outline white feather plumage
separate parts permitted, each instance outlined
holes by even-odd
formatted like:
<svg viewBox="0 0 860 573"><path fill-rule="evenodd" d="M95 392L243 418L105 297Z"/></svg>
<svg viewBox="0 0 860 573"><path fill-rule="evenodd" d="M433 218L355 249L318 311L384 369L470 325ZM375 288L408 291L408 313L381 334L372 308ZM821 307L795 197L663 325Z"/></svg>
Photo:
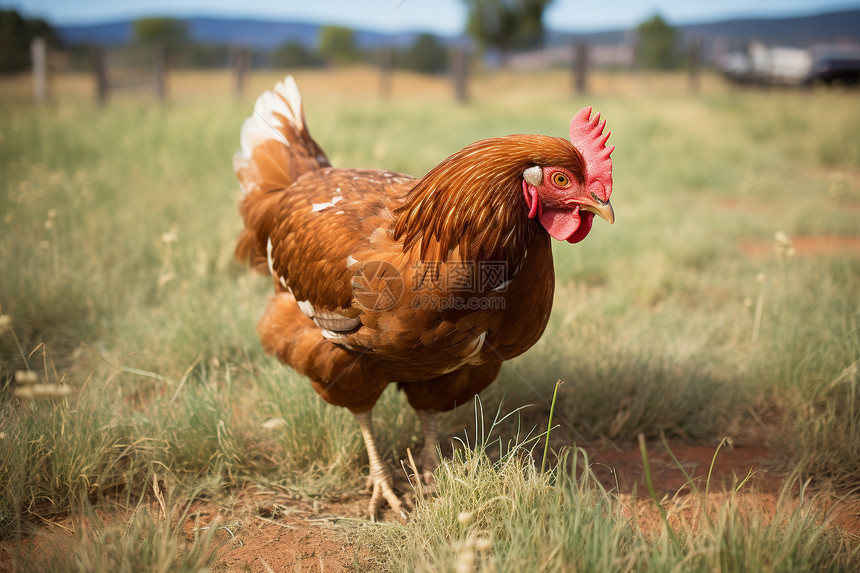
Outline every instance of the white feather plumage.
<svg viewBox="0 0 860 573"><path fill-rule="evenodd" d="M293 76L287 76L284 80L277 83L273 91L268 90L262 93L256 101L253 114L245 120L242 126L240 136L240 151L235 154L233 158L234 170L238 170L245 165L256 147L267 141L275 139L289 146L284 134L285 125L283 120L289 123L292 130L303 130L303 110L301 96ZM251 189L243 189L244 194L248 193Z"/></svg>

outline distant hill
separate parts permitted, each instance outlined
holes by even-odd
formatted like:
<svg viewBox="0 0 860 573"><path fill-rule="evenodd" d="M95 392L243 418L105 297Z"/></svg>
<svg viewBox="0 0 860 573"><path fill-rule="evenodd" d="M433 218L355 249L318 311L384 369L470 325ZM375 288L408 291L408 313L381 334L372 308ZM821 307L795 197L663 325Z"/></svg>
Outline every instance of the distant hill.
<svg viewBox="0 0 860 573"><path fill-rule="evenodd" d="M807 16L780 18L749 18L701 23L686 24L675 26L684 34L694 34L707 41L722 37L732 47L738 47L752 38L772 45L801 46L845 40L860 43L860 9ZM202 43L242 45L257 49L267 50L289 41L296 41L309 48L315 47L321 24L305 22L250 19L230 19L210 17L193 17L186 19L192 39ZM109 45L117 45L130 42L133 35L133 21L127 20L89 25L59 25L55 27L62 39L71 44L88 42ZM584 41L596 44L615 44L630 43L632 36L629 30L616 29L592 33L580 33L549 30L546 37L546 46L551 47L569 44L574 41ZM358 29L357 40L360 46L370 48L385 44L399 46L410 45L419 32L387 33ZM442 37L443 42L451 42L462 38L454 37Z"/></svg>
<svg viewBox="0 0 860 573"><path fill-rule="evenodd" d="M232 20L207 17L196 17L188 20L189 32L192 38L203 43L243 45L261 49L271 49L289 40L297 42L308 47L312 46L316 42L319 26L313 23L299 22L278 22L249 19L240 19Z"/></svg>
<svg viewBox="0 0 860 573"><path fill-rule="evenodd" d="M74 25L54 25L54 28L63 42L67 44L75 44L88 43L106 45L119 45L127 43L131 40L133 32L132 27L132 21L128 20L123 21Z"/></svg>
<svg viewBox="0 0 860 573"><path fill-rule="evenodd" d="M857 10L834 12L808 16L778 19L762 18L737 19L708 23L691 24L683 26L685 33L698 35L704 39L722 37L735 47L739 47L752 38L766 44L805 47L816 44L846 41L860 43L860 9Z"/></svg>
<svg viewBox="0 0 860 573"><path fill-rule="evenodd" d="M832 12L813 15L781 18L747 18L678 25L674 26L685 36L696 35L707 43L717 38L721 38L727 43L727 47L740 48L751 40L757 40L766 44L803 47L821 43L832 43L842 41L847 41L860 44L860 9L847 11ZM596 44L620 44L632 41L632 30L608 30L595 33L577 33L550 31L547 36L547 47L553 47L579 41Z"/></svg>
<svg viewBox="0 0 860 573"><path fill-rule="evenodd" d="M266 50L274 48L288 41L295 41L310 49L316 46L319 30L324 26L320 24L305 22L264 20L254 19L230 19L210 17L194 17L186 19L191 38L197 42L215 44L241 45L257 49ZM68 44L91 43L109 45L119 45L129 43L133 37L133 20L87 25L60 25L55 27L62 39ZM359 29L356 33L356 41L360 47L375 47L381 45L405 46L411 44L419 32L386 33ZM442 38L449 41L456 38Z"/></svg>

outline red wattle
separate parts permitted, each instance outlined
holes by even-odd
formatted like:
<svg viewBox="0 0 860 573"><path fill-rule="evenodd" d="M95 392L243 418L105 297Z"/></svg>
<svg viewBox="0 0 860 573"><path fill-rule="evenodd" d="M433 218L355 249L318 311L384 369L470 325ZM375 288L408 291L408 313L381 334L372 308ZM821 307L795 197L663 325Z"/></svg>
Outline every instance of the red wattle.
<svg viewBox="0 0 860 573"><path fill-rule="evenodd" d="M583 240L587 236L591 229L594 217L594 213L587 211L579 211L581 222L578 228L566 241L572 244L577 243Z"/></svg>
<svg viewBox="0 0 860 573"><path fill-rule="evenodd" d="M581 217L578 208L570 209L544 208L540 209L539 219L542 225L553 238L563 241L567 240L573 236L581 226Z"/></svg>

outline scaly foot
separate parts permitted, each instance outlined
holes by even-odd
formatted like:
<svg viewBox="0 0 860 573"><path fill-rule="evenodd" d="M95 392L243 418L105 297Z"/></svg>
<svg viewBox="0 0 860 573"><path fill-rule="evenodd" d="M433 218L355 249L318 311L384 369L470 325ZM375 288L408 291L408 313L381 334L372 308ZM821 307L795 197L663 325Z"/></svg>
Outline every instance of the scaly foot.
<svg viewBox="0 0 860 573"><path fill-rule="evenodd" d="M368 516L372 522L376 522L381 508L387 503L401 520L405 521L411 508L411 504L407 498L407 504L401 500L394 491L395 487L394 480L392 479L390 470L385 465L386 475L381 476L379 475L374 476L373 468L371 468L371 474L368 478L367 483L368 489L372 491L371 499L368 506Z"/></svg>
<svg viewBox="0 0 860 573"><path fill-rule="evenodd" d="M405 521L407 517L407 510L403 503L394 491L394 481L392 471L382 460L377 448L372 426L372 418L371 411L354 413L364 439L370 464L370 470L367 483L369 488L373 488L368 510L371 521L376 521L381 506L385 501L395 511L399 518Z"/></svg>
<svg viewBox="0 0 860 573"><path fill-rule="evenodd" d="M438 449L437 427L437 423L439 412L424 410L419 410L417 413L422 429L424 440L422 451L414 461L420 477L425 487L425 492L435 492L435 479L433 474L439 466L441 462Z"/></svg>

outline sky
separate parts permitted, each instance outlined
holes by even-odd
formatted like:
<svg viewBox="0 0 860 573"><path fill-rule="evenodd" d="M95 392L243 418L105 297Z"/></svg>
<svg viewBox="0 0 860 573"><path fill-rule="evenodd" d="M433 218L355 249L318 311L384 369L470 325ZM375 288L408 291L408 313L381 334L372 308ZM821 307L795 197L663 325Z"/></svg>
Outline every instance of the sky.
<svg viewBox="0 0 860 573"><path fill-rule="evenodd" d="M29 17L41 17L54 24L98 23L147 16L218 16L307 21L386 31L417 30L449 35L461 33L465 27L466 11L463 0L240 0L55 0L0 0L0 7L15 9ZM658 12L672 25L712 21L743 16L762 16L773 17L802 15L842 9L860 9L860 0L712 0L708 1L678 0L556 0L545 13L544 24L551 29L566 31L592 31L633 27Z"/></svg>

